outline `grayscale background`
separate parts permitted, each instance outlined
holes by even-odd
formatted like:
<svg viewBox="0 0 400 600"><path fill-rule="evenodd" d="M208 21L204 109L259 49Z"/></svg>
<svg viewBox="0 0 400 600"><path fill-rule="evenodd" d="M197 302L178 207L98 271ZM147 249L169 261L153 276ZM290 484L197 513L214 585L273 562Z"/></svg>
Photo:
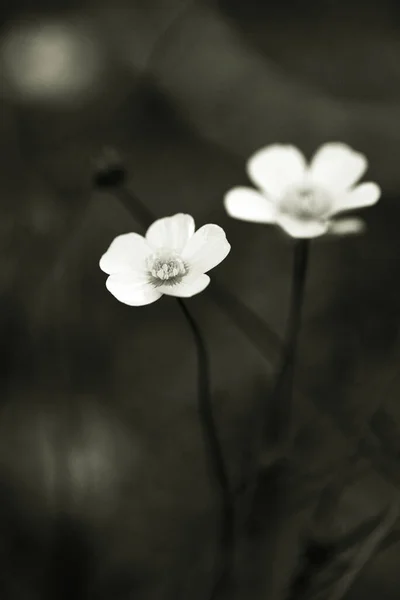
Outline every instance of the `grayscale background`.
<svg viewBox="0 0 400 600"><path fill-rule="evenodd" d="M218 539L219 497L209 478L196 408L195 355L190 335L175 302L170 297L138 309L119 304L108 292L97 261L117 234L143 230L111 192L92 189L93 172L111 152L117 152L128 169L128 187L159 217L189 211L199 225L213 221L225 228L233 250L214 276L282 337L288 306L292 242L276 229L230 220L223 212L222 197L231 186L246 183L245 159L260 146L276 142L297 144L309 157L325 141L344 141L368 156L370 167L366 178L377 181L384 191L380 203L364 212L368 230L363 236L313 241L296 380L303 393L296 396L297 438L285 469L258 466L260 424L277 360L273 352L267 361L205 292L188 303L205 333L211 357L215 411L233 485L237 489L240 541L231 600L287 600L321 492L329 482L342 491L331 536L345 534L384 509L400 487L400 13L397 0L283 0L279 2L256 0L162 0L44 1L12 0L2 3L0 35L1 99L0 128L0 353L0 597L5 600L208 600ZM400 519L391 539L369 563L346 596L346 600L396 600L400 593ZM259 473L257 488L242 490L247 473Z"/></svg>

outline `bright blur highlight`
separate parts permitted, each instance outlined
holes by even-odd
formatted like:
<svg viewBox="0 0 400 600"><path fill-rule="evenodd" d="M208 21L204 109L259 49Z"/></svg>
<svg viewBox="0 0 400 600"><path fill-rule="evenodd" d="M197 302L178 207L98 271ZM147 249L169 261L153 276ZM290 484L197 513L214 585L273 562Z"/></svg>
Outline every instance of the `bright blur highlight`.
<svg viewBox="0 0 400 600"><path fill-rule="evenodd" d="M102 68L101 52L95 38L90 30L82 25L58 22L32 23L11 27L4 36L0 48L0 54L5 82L2 92L24 100L36 100L71 101L91 93L98 85Z"/></svg>

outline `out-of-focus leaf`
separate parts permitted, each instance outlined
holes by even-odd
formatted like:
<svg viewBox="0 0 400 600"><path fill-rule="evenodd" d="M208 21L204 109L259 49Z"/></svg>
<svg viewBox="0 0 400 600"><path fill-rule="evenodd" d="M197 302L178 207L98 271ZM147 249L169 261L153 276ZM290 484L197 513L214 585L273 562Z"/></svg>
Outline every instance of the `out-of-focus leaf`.
<svg viewBox="0 0 400 600"><path fill-rule="evenodd" d="M397 496L388 508L379 515L371 517L350 533L333 545L321 546L307 556L301 572L298 575L293 585L290 600L342 600L348 591L369 561L379 549L382 542L389 534L399 515L399 505Z"/></svg>

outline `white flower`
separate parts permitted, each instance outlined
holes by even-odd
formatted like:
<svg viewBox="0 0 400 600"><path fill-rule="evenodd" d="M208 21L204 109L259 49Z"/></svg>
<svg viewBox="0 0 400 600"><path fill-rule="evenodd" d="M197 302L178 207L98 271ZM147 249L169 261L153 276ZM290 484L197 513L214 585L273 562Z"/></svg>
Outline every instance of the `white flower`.
<svg viewBox="0 0 400 600"><path fill-rule="evenodd" d="M259 150L247 162L247 172L252 181L259 187L260 191L251 188L237 187L227 193L224 200L225 208L230 216L242 220L262 223L277 224L294 238L311 238L320 236L328 232L344 234L358 231L363 228L363 222L358 219L348 219L333 222L332 217L341 212L370 206L376 203L380 196L380 188L375 183L369 182L354 187L367 168L366 157L342 143L329 143L324 145L317 151L309 166L303 154L295 147L288 145L272 145Z"/></svg>
<svg viewBox="0 0 400 600"><path fill-rule="evenodd" d="M222 227L212 224L203 225L195 234L195 222L189 214L179 214L157 220L149 227L144 237L136 233L128 233L116 237L105 254L100 259L100 268L109 275L106 284L107 289L120 301L131 306L139 306L151 303L159 299L163 294L171 296L190 297L204 290L210 282L210 278L205 273L220 263L231 250Z"/></svg>

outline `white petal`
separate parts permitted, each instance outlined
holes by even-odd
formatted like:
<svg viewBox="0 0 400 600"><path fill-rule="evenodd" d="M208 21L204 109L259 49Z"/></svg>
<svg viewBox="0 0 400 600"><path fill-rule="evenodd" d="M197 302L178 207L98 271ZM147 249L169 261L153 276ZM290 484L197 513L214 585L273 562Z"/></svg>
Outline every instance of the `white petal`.
<svg viewBox="0 0 400 600"><path fill-rule="evenodd" d="M187 262L190 268L197 272L204 273L215 267L226 257L229 252L231 247L226 238L224 230L220 227L214 224L207 224L200 228L187 243L182 253L182 259Z"/></svg>
<svg viewBox="0 0 400 600"><path fill-rule="evenodd" d="M197 273L193 275L188 274L180 283L171 286L165 285L156 288L156 289L166 295L181 297L190 297L204 290L210 282L210 277L207 275Z"/></svg>
<svg viewBox="0 0 400 600"><path fill-rule="evenodd" d="M286 233L295 238L311 238L318 237L326 233L329 227L329 221L306 220L296 219L295 217L291 217L287 215L279 214L277 220L278 225L284 229Z"/></svg>
<svg viewBox="0 0 400 600"><path fill-rule="evenodd" d="M229 191L225 196L224 201L224 205L227 212L231 217L246 221L264 223L274 223L276 210L273 203L259 192L250 188L240 187L236 187Z"/></svg>
<svg viewBox="0 0 400 600"><path fill-rule="evenodd" d="M329 228L329 233L336 235L342 235L340 236L351 235L361 233L365 231L365 223L362 219L354 218L349 218L347 219L342 219L335 221L331 221Z"/></svg>
<svg viewBox="0 0 400 600"><path fill-rule="evenodd" d="M348 146L342 143L330 143L322 146L316 153L312 160L309 173L312 181L326 187L329 191L336 192L341 192L347 190L357 182L364 173L367 167L367 161L365 156L353 150Z"/></svg>
<svg viewBox="0 0 400 600"><path fill-rule="evenodd" d="M159 248L163 247L172 249L180 253L189 239L193 236L195 229L195 225L193 217L187 214L179 213L175 215L156 220L148 229L146 235L147 241L155 248Z"/></svg>
<svg viewBox="0 0 400 600"><path fill-rule="evenodd" d="M151 249L147 243L144 237L136 233L123 234L115 238L104 255L100 258L99 266L105 273L109 274L127 272L134 270L140 270L145 267L145 261L147 256L151 253Z"/></svg>
<svg viewBox="0 0 400 600"><path fill-rule="evenodd" d="M279 144L265 147L257 152L248 160L247 167L248 174L254 183L267 193L273 197L280 196L288 186L301 183L306 171L306 162L304 156L296 147L289 145L277 145Z"/></svg>
<svg viewBox="0 0 400 600"><path fill-rule="evenodd" d="M131 306L140 306L152 303L161 297L160 291L151 284L146 276L140 273L130 272L132 273L121 273L110 275L106 282L106 287L119 301Z"/></svg>
<svg viewBox="0 0 400 600"><path fill-rule="evenodd" d="M346 194L338 198L335 204L333 212L337 212L345 210L351 210L371 206L377 203L381 195L381 191L378 185L372 182L366 182L356 187Z"/></svg>

